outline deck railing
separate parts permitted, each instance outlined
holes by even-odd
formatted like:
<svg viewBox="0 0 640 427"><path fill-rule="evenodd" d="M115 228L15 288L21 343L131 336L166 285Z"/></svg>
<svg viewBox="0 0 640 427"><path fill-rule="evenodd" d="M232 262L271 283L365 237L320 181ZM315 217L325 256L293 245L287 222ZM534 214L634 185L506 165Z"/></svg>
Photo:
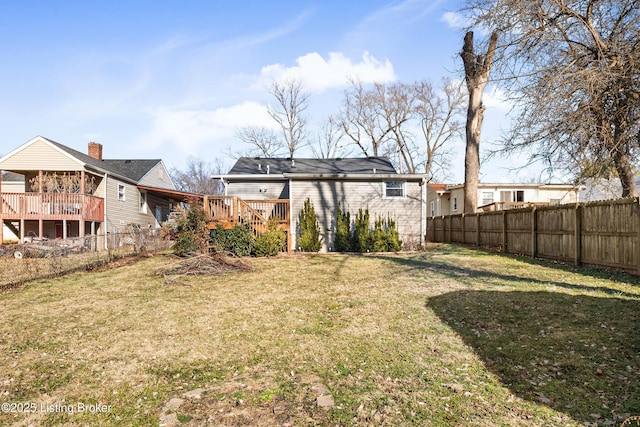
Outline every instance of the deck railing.
<svg viewBox="0 0 640 427"><path fill-rule="evenodd" d="M0 193L0 218L12 220L25 219L61 220L65 219L69 220L104 221L104 199L90 195L76 194L34 193Z"/></svg>
<svg viewBox="0 0 640 427"><path fill-rule="evenodd" d="M287 233L287 240L290 241L289 236L290 212L288 200L275 199L269 200L246 200L233 196L209 196L204 198L204 206L209 222L210 228L215 228L219 225L226 228L230 228L237 224L244 224L249 226L252 230L255 236L262 234L266 231L270 220L277 220L278 227Z"/></svg>

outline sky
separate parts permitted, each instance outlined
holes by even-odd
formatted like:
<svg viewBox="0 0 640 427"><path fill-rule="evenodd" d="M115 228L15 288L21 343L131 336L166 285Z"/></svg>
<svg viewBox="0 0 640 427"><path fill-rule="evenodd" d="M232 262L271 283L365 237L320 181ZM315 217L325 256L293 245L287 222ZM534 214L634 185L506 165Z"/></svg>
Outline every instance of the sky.
<svg viewBox="0 0 640 427"><path fill-rule="evenodd" d="M328 114L337 113L350 77L365 82L406 82L426 80L437 86L442 78L462 79L460 53L464 33L455 13L462 0L256 1L183 0L179 1L150 0L122 1L35 0L0 3L0 155L6 154L39 134L85 153L89 141L102 143L104 158L161 158L169 168L185 168L189 155L212 163L221 158L229 168L235 161L226 153L249 149L236 136L236 130L244 126L274 126L265 106L273 101L268 90L273 81L296 78L311 95L309 101L310 129L318 125ZM482 162L481 182L521 182L530 180L538 172L518 167L527 161L518 157ZM497 89L489 85L485 93L486 108L481 147L490 147L507 123L508 103L499 98ZM464 181L464 140L454 143L455 155L449 175L452 184ZM301 151L299 157L311 157L311 151Z"/></svg>

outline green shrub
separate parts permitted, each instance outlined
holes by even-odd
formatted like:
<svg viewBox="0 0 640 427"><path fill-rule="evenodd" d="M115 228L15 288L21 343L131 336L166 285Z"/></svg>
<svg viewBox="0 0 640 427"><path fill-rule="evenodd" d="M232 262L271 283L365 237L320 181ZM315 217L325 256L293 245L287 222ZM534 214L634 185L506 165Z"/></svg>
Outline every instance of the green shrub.
<svg viewBox="0 0 640 427"><path fill-rule="evenodd" d="M350 213L342 211L342 210L339 204L336 216L336 228L334 240L334 250L338 252L349 252L353 250L352 245Z"/></svg>
<svg viewBox="0 0 640 427"><path fill-rule="evenodd" d="M178 218L175 230L175 241L173 247L174 253L180 256L195 252L206 253L208 246L208 231L206 214L202 206L198 204L193 204L186 210L182 216Z"/></svg>
<svg viewBox="0 0 640 427"><path fill-rule="evenodd" d="M368 208L364 211L360 208L354 222L353 240L352 247L354 251L364 253L369 252L373 249L372 234L370 230L370 216Z"/></svg>
<svg viewBox="0 0 640 427"><path fill-rule="evenodd" d="M401 250L402 245L396 225L396 222L389 217L386 220L380 216L374 223L374 229L372 235L372 246L374 252L396 252Z"/></svg>
<svg viewBox="0 0 640 427"><path fill-rule="evenodd" d="M251 228L244 224L238 224L230 229L225 229L219 224L216 229L212 230L210 236L212 245L218 250L226 252L229 252L238 256L248 256L253 252L255 241Z"/></svg>
<svg viewBox="0 0 640 427"><path fill-rule="evenodd" d="M320 229L314 207L309 198L307 198L299 215L299 220L300 234L298 240L298 245L301 250L307 252L318 252L322 246L322 238L320 235Z"/></svg>
<svg viewBox="0 0 640 427"><path fill-rule="evenodd" d="M265 256L275 256L285 248L286 240L286 233L279 228L279 220L276 216L269 219L267 231L256 238L253 250L253 254L258 257Z"/></svg>

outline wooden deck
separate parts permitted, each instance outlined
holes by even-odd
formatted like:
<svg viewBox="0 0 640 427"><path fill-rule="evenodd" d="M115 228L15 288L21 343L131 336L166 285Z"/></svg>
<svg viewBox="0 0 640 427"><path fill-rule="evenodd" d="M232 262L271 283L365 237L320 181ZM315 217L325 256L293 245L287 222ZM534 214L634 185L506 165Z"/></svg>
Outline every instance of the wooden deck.
<svg viewBox="0 0 640 427"><path fill-rule="evenodd" d="M278 227L286 233L287 237L287 245L288 251L291 251L291 240L289 235L290 227L290 216L289 201L280 199L268 200L246 200L233 196L205 196L204 201L204 208L209 220L208 228L212 229L216 228L220 225L225 228L231 228L238 224L245 224L249 226L256 237L267 231L268 224L270 220L277 220Z"/></svg>
<svg viewBox="0 0 640 427"><path fill-rule="evenodd" d="M32 193L0 193L0 218L8 220L64 220L95 221L100 222L104 220L104 199L90 195L76 194Z"/></svg>

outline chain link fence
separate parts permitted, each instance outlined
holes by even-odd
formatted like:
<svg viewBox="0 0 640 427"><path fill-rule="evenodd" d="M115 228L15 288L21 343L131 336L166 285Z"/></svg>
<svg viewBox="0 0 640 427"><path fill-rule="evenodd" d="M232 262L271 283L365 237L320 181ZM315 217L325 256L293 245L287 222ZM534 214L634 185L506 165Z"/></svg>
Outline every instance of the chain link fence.
<svg viewBox="0 0 640 427"><path fill-rule="evenodd" d="M129 228L126 232L116 233L109 233L105 235L92 235L79 238L45 240L37 239L28 240L21 244L13 244L0 247L0 290L11 288L32 280L49 278L75 271L90 270L110 263L115 260L130 256L161 252L170 249L171 241L161 235L160 231L138 228Z"/></svg>

